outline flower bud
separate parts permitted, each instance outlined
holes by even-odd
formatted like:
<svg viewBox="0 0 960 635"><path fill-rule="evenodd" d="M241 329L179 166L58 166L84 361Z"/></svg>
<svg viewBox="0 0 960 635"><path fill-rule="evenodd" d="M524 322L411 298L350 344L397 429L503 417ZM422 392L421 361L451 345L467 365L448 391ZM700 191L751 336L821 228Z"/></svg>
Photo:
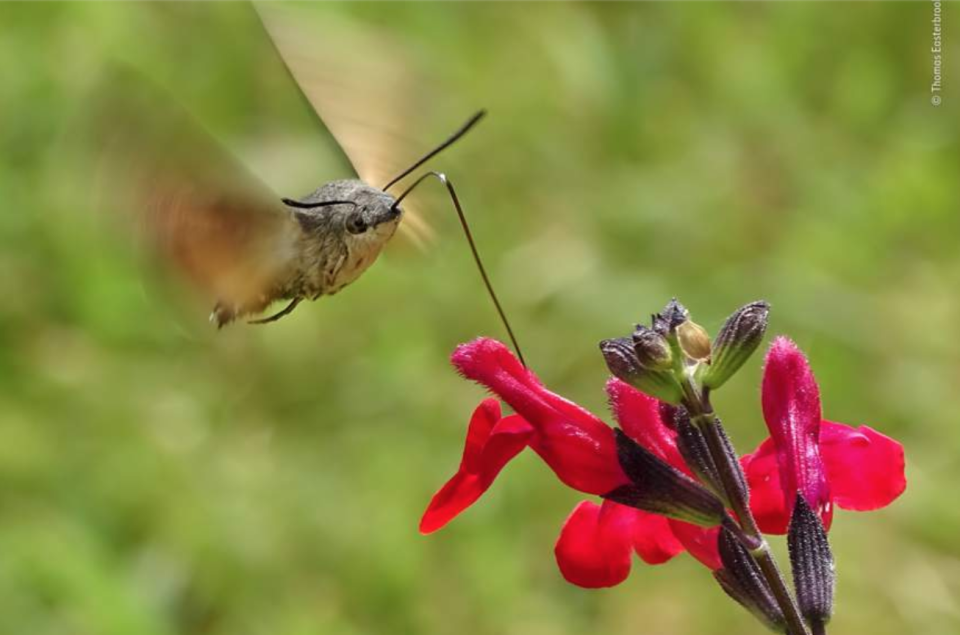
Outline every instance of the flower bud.
<svg viewBox="0 0 960 635"><path fill-rule="evenodd" d="M673 405L660 401L658 404L658 413L662 423L671 430L676 431L676 425L675 420L681 407Z"/></svg>
<svg viewBox="0 0 960 635"><path fill-rule="evenodd" d="M600 343L600 348L609 369L613 375L648 395L669 403L676 404L680 403L682 396L682 390L672 372L646 369L640 363L633 342L629 337L605 340Z"/></svg>
<svg viewBox="0 0 960 635"><path fill-rule="evenodd" d="M672 365L672 355L669 345L663 336L649 327L638 325L633 335L633 345L640 365L651 370L670 370Z"/></svg>
<svg viewBox="0 0 960 635"><path fill-rule="evenodd" d="M718 539L718 547L723 568L714 573L715 578L728 595L743 606L769 628L777 632L783 632L785 623L783 614L757 564L737 539L728 529L723 528Z"/></svg>
<svg viewBox="0 0 960 635"><path fill-rule="evenodd" d="M803 617L810 622L827 623L832 615L835 580L835 565L829 544L826 531L819 517L811 508L802 495L798 491L788 531L788 546L798 606Z"/></svg>
<svg viewBox="0 0 960 635"><path fill-rule="evenodd" d="M673 426L677 433L676 438L676 444L679 451L684 460L699 480L722 498L726 498L717 467L709 450L708 444L701 430L693 424L686 409L681 406L675 409Z"/></svg>
<svg viewBox="0 0 960 635"><path fill-rule="evenodd" d="M745 362L760 344L768 324L769 304L763 301L757 301L744 306L729 317L721 329L716 339L712 361L710 366L703 375L703 385L711 389L717 389L730 378Z"/></svg>
<svg viewBox="0 0 960 635"><path fill-rule="evenodd" d="M683 323L676 330L680 346L686 356L692 360L697 361L704 361L709 360L711 353L711 344L709 336L705 329L689 319Z"/></svg>
<svg viewBox="0 0 960 635"><path fill-rule="evenodd" d="M676 441L679 452L696 476L730 505L718 467L714 459L703 431L692 423L688 413L682 406L675 409L674 427L677 433ZM739 462L736 452L718 417L715 417L714 421L705 425L716 426L718 435L727 464L737 466ZM749 489L742 469L733 469L735 491L731 494L738 500L746 504L749 500Z"/></svg>
<svg viewBox="0 0 960 635"><path fill-rule="evenodd" d="M653 329L662 335L666 336L674 332L678 327L689 319L689 311L674 297L661 312L652 316L652 323Z"/></svg>
<svg viewBox="0 0 960 635"><path fill-rule="evenodd" d="M624 473L633 483L623 485L604 495L608 499L620 504L703 526L716 526L724 522L727 516L723 503L706 488L664 461L639 444L620 429L616 429L617 452L620 465Z"/></svg>

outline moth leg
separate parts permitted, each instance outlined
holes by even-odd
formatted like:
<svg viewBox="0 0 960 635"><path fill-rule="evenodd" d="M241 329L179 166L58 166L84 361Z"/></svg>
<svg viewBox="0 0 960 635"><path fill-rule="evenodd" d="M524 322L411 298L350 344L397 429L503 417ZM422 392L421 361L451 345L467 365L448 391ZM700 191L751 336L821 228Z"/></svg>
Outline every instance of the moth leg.
<svg viewBox="0 0 960 635"><path fill-rule="evenodd" d="M299 297L294 299L283 309L277 313L266 318L248 321L248 324L264 324L274 322L291 313L302 300L303 298Z"/></svg>
<svg viewBox="0 0 960 635"><path fill-rule="evenodd" d="M235 319L236 313L234 309L228 307L221 302L217 302L209 318L210 322L216 324L217 328L221 329Z"/></svg>

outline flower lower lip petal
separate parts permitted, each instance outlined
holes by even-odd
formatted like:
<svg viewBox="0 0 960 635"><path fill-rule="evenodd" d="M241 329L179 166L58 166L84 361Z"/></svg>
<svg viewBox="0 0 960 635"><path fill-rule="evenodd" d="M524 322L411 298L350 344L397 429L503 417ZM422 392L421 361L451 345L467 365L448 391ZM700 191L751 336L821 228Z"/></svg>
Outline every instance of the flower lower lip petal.
<svg viewBox="0 0 960 635"><path fill-rule="evenodd" d="M868 511L882 508L890 504L906 490L904 447L899 442L866 426L855 427L823 420L820 437L821 451L830 485L832 498L838 507L849 510Z"/></svg>
<svg viewBox="0 0 960 635"><path fill-rule="evenodd" d="M565 579L572 583L585 588L597 588L613 586L623 581L630 572L633 551L632 538L633 526L631 510L606 503L602 506L590 501L582 501L565 521L554 550L558 565Z"/></svg>
<svg viewBox="0 0 960 635"><path fill-rule="evenodd" d="M431 501L421 520L420 533L428 534L437 531L470 506L488 489L504 466L526 447L534 429L528 423L516 414L501 419L499 403L493 399L486 399L476 408L470 423L462 461L457 473L438 491Z"/></svg>

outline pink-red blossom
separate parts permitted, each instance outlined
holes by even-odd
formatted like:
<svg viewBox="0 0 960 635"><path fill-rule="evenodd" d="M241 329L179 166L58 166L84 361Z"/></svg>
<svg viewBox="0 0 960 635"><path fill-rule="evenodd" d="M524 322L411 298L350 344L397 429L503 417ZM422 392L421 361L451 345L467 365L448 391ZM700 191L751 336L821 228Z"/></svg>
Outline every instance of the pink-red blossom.
<svg viewBox="0 0 960 635"><path fill-rule="evenodd" d="M763 414L771 434L754 452L741 458L751 492L751 508L763 532L783 534L798 490L829 526L834 506L861 511L881 508L896 499L905 488L903 448L898 442L865 426L857 428L821 419L819 391L806 359L789 339L778 338L768 353L763 380ZM456 348L451 361L462 375L485 386L517 413L504 417L495 398L482 401L471 419L460 469L432 499L419 526L423 533L435 532L472 504L490 487L503 467L527 446L537 453L568 487L600 497L629 482L618 463L614 430L590 412L546 389L533 373L524 367L500 341L482 338ZM616 585L628 576L634 553L650 565L666 562L685 549L713 570L721 567L717 547L718 528L703 528L604 500L580 502L565 521L554 550L561 573L569 582L589 588ZM676 445L676 433L662 421L659 401L613 378L606 387L614 418L625 433L665 462L692 476Z"/></svg>

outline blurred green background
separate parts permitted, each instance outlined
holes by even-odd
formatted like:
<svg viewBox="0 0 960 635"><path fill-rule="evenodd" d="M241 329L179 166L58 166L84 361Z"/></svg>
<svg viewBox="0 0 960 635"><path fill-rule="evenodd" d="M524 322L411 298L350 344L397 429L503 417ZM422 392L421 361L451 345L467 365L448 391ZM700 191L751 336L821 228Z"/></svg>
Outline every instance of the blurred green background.
<svg viewBox="0 0 960 635"><path fill-rule="evenodd" d="M629 581L612 590L584 591L563 582L551 551L562 521L581 496L563 487L531 452L518 457L479 504L437 535L422 538L415 529L426 502L458 465L467 418L483 392L458 378L446 361L455 344L481 334L503 337L448 205L438 193L424 193L423 206L440 239L424 252L398 241L357 284L272 326L211 329L207 303L192 301L152 268L91 202L93 152L76 141L80 114L108 64L120 60L164 86L282 195L298 196L350 170L281 67L254 12L243 4L176 5L74 3L0 6L0 508L0 633L100 635L382 633L438 635L760 633L750 616L728 601L703 568L686 555L655 569L637 562ZM877 428L906 444L909 486L902 500L876 514L838 513L831 535L840 573L834 633L960 633L960 430L955 401L960 380L960 116L960 30L948 28L960 5L945 3L945 91L940 108L931 107L930 3L616 4L325 4L303 7L302 25L317 35L384 37L428 79L410 89L418 105L400 161L411 159L481 105L491 114L465 141L434 162L456 182L483 253L532 366L551 388L605 414L600 339L623 334L675 294L714 333L731 310L758 297L773 303L772 332L790 334L811 356L828 418ZM714 400L741 452L766 436L759 412L759 355Z"/></svg>

